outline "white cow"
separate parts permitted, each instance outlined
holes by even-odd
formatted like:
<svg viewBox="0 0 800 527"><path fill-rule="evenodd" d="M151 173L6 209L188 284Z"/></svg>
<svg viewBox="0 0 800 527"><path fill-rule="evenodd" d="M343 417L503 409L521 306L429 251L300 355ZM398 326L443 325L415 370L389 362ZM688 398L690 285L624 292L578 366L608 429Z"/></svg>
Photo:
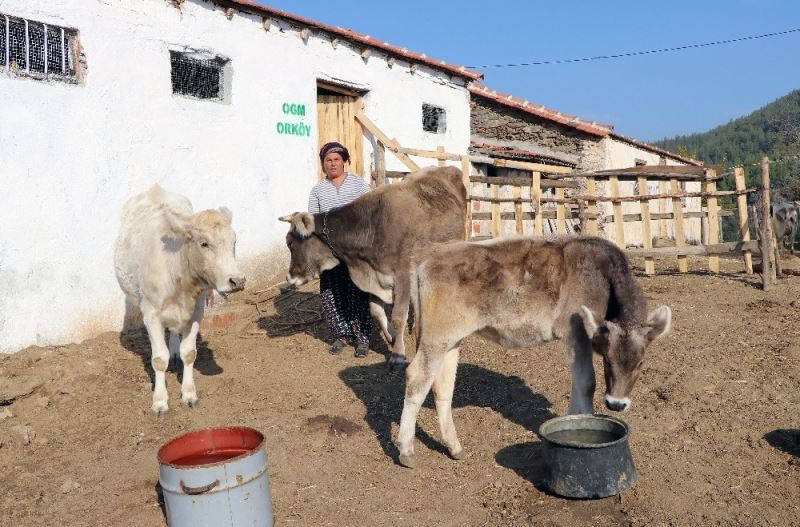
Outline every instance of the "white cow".
<svg viewBox="0 0 800 527"><path fill-rule="evenodd" d="M794 246L798 225L800 202L790 203L786 203L776 203L771 205L773 233L777 241L779 251L782 251L784 247L784 239L788 237L791 255L795 253Z"/></svg>
<svg viewBox="0 0 800 527"><path fill-rule="evenodd" d="M170 357L179 355L184 365L181 393L183 402L191 407L198 399L193 378L193 366L196 356L196 339L204 311L207 289L214 289L224 296L231 292L243 289L245 280L235 261L235 234L231 227L232 216L229 209L207 210L194 214L189 200L181 195L168 192L156 185L148 191L130 198L124 205L120 232L115 245L114 263L117 279L129 302L139 306L151 345L151 362L155 375L152 409L157 415L169 411L165 377ZM165 328L170 330L169 348L165 340Z"/></svg>

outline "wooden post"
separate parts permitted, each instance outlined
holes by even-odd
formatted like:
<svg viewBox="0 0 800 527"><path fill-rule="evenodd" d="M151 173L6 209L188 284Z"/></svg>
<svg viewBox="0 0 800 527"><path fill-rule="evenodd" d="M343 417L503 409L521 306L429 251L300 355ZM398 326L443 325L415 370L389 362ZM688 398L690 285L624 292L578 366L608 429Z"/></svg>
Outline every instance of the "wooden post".
<svg viewBox="0 0 800 527"><path fill-rule="evenodd" d="M514 202L514 208L516 227L516 233L521 235L523 232L523 215L521 198L522 196L522 187L516 185L513 190L514 198L519 200Z"/></svg>
<svg viewBox="0 0 800 527"><path fill-rule="evenodd" d="M773 275L772 254L772 234L770 208L770 192L769 169L768 159L765 155L761 160L762 182L761 232L762 275L763 290L768 291L772 288L772 284L775 279Z"/></svg>
<svg viewBox="0 0 800 527"><path fill-rule="evenodd" d="M619 247L624 250L626 246L625 242L624 227L624 219L622 209L622 203L616 199L612 204L616 237L616 242ZM611 198L619 198L619 183L618 176L610 176L609 181L610 184Z"/></svg>
<svg viewBox="0 0 800 527"><path fill-rule="evenodd" d="M531 198L535 206L534 227L534 236L543 236L543 219L541 199L541 173L534 171L532 175Z"/></svg>
<svg viewBox="0 0 800 527"><path fill-rule="evenodd" d="M559 235L566 234L565 207L564 202L556 202L556 231ZM565 188L556 188L556 199L564 199L565 193Z"/></svg>
<svg viewBox="0 0 800 527"><path fill-rule="evenodd" d="M597 201L591 199L588 203L588 212L590 216L588 220L588 234L592 236L598 236L598 224L597 213L598 215ZM587 177L587 191L590 196L596 196L596 182L594 176Z"/></svg>
<svg viewBox="0 0 800 527"><path fill-rule="evenodd" d="M462 178L466 191L466 198L467 206L465 221L465 240L470 241L472 234L472 185L470 178L471 166L468 155L461 155L461 162Z"/></svg>
<svg viewBox="0 0 800 527"><path fill-rule="evenodd" d="M668 239L668 226L667 221L662 215L662 218L659 222L659 237L662 239ZM660 199L658 203L659 207L659 213L663 214L667 214L667 198L663 199ZM663 180L659 181L659 194L667 194L667 182Z"/></svg>
<svg viewBox="0 0 800 527"><path fill-rule="evenodd" d="M707 199L709 239L708 241L709 245L719 244L720 240L720 231L719 210L716 196L709 196ZM719 255L711 255L709 258L709 271L719 273ZM709 192L716 192L716 180L708 180L705 188ZM713 178L715 174L714 170L706 170L706 177Z"/></svg>
<svg viewBox="0 0 800 527"><path fill-rule="evenodd" d="M650 218L650 202L644 199L640 204L642 219L642 231L643 247L645 250L652 249L652 240ZM647 184L647 178L640 175L637 179L640 195L646 195L649 191ZM653 257L645 257L645 273L649 275L655 274L654 260Z"/></svg>
<svg viewBox="0 0 800 527"><path fill-rule="evenodd" d="M439 157L438 160L438 166L443 167L441 166L445 166L446 163L444 157ZM444 154L445 151L444 146L438 146L436 150L438 154Z"/></svg>
<svg viewBox="0 0 800 527"><path fill-rule="evenodd" d="M680 197L672 197L672 203L673 219L674 223L675 247L686 247L685 241L684 222L682 203ZM688 272L688 262L686 254L677 256L678 269L680 273L684 273ZM681 190L677 178L670 178L670 186L672 194L679 194Z"/></svg>
<svg viewBox="0 0 800 527"><path fill-rule="evenodd" d="M740 237L741 241L746 242L750 240L748 216L747 198L746 194L741 194L737 196L737 203ZM737 166L734 171L736 190L741 191L745 190L746 186L745 176L743 168ZM752 257L751 251L747 250L742 250L746 273L753 274Z"/></svg>
<svg viewBox="0 0 800 527"><path fill-rule="evenodd" d="M386 170L385 153L386 155L385 145L379 141L376 141L377 149L375 153L376 165L376 186L383 186L386 182Z"/></svg>
<svg viewBox="0 0 800 527"><path fill-rule="evenodd" d="M498 238L502 235L501 224L501 211L500 209L501 205L498 201L491 204L491 222L492 238ZM490 187L491 191L490 194L492 198L499 198L499 185L491 184Z"/></svg>

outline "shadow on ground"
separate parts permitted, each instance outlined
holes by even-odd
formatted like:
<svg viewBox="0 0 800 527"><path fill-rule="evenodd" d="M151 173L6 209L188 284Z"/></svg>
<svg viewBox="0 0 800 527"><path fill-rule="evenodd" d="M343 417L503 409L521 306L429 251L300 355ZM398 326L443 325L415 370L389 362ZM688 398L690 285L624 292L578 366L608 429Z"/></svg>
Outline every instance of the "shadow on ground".
<svg viewBox="0 0 800 527"><path fill-rule="evenodd" d="M465 407L480 407L491 408L513 422L531 431L536 431L544 421L553 417L550 401L542 395L531 390L522 379L516 376L509 376L469 363L460 363L458 369L453 404L454 409ZM385 363L346 368L338 375L362 402L366 408L365 420L372 429L386 454L397 460L398 452L392 441L391 432L392 423L399 423L404 397L404 384L401 375L388 376ZM447 454L447 449L440 441L418 427L416 437L427 448ZM429 395L424 404L425 408L433 408L432 395ZM458 431L460 425L458 416L453 417ZM435 433L438 436L438 426Z"/></svg>

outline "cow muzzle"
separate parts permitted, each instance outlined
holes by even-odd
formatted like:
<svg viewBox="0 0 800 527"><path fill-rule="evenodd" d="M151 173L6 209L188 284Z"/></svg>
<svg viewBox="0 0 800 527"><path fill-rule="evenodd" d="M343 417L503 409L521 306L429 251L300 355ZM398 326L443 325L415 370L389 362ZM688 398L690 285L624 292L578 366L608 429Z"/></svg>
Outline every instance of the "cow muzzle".
<svg viewBox="0 0 800 527"><path fill-rule="evenodd" d="M228 295L234 292L240 291L244 289L246 281L244 275L232 275L228 277L223 286L217 288L218 293L225 298Z"/></svg>
<svg viewBox="0 0 800 527"><path fill-rule="evenodd" d="M606 394L604 399L606 406L609 410L616 411L626 411L630 409L631 405L630 399L626 397L621 399L614 397L610 395Z"/></svg>

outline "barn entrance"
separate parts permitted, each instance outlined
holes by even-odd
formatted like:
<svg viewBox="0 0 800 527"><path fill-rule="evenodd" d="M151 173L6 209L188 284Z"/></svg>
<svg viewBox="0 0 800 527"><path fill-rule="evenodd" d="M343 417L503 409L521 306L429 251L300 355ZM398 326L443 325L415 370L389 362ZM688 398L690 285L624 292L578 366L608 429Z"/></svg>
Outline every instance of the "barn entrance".
<svg viewBox="0 0 800 527"><path fill-rule="evenodd" d="M336 141L344 145L350 152L350 164L345 170L361 176L365 175L363 137L362 127L354 116L363 108L362 94L348 88L324 82L318 80L317 91L317 104L319 139L318 150L324 144L331 141ZM321 180L324 176L320 166L318 173Z"/></svg>

